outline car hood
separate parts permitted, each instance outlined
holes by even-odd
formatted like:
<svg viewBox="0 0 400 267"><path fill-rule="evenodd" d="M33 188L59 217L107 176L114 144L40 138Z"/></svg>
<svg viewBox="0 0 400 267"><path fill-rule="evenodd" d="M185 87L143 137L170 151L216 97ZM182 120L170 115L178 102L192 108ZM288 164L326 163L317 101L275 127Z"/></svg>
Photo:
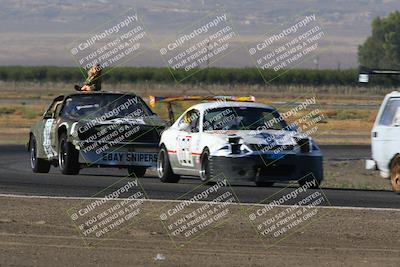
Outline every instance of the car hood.
<svg viewBox="0 0 400 267"><path fill-rule="evenodd" d="M274 130L230 130L226 131L211 131L207 132L207 133L219 138L226 140L230 137L239 137L244 141L242 142L246 144L269 145L273 144L276 145L296 145L297 143L295 138L301 138L304 136L299 133L294 131Z"/></svg>
<svg viewBox="0 0 400 267"><path fill-rule="evenodd" d="M127 117L115 118L99 121L95 121L91 120L83 120L79 122L82 124L90 124L94 126L107 125L125 124L136 125L142 125L158 127L161 126L166 126L165 122L159 117L156 115L153 115L144 117L136 118L131 118Z"/></svg>

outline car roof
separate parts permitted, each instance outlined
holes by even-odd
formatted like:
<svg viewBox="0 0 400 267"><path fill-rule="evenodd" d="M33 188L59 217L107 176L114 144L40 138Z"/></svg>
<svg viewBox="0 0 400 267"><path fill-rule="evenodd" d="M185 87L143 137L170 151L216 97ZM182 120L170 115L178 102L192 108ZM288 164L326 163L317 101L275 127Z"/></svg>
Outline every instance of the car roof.
<svg viewBox="0 0 400 267"><path fill-rule="evenodd" d="M204 111L208 109L215 108L236 107L247 107L260 108L273 109L274 111L274 108L265 104L252 102L245 102L225 101L218 101L214 102L207 102L196 104L189 108L188 110L191 109L196 109L200 111L200 112Z"/></svg>
<svg viewBox="0 0 400 267"><path fill-rule="evenodd" d="M127 95L131 95L136 96L136 94L132 92L128 92L110 91L91 91L87 92L75 92L67 94L64 96L81 95L97 95L106 94L111 95L109 94L122 95L120 94Z"/></svg>
<svg viewBox="0 0 400 267"><path fill-rule="evenodd" d="M400 96L400 92L398 91L393 91L387 95L391 96Z"/></svg>
<svg viewBox="0 0 400 267"><path fill-rule="evenodd" d="M137 96L135 93L131 92L127 92L109 91L91 91L87 92L75 92L59 95L53 99L56 99L62 97L62 99L66 99L68 97L78 95L99 95L104 94L111 95L109 94L120 95L124 95Z"/></svg>

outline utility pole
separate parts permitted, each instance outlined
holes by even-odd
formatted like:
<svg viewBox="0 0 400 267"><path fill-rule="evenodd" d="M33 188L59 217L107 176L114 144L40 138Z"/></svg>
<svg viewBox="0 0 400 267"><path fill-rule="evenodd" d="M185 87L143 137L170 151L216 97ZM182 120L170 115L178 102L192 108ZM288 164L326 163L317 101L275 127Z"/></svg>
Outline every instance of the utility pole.
<svg viewBox="0 0 400 267"><path fill-rule="evenodd" d="M318 71L319 67L319 56L316 56L315 60L314 58L315 69L317 69Z"/></svg>
<svg viewBox="0 0 400 267"><path fill-rule="evenodd" d="M207 70L209 67L209 58L208 54L210 50L209 51L210 47L210 43L208 40L207 44L206 55L207 55L206 66Z"/></svg>

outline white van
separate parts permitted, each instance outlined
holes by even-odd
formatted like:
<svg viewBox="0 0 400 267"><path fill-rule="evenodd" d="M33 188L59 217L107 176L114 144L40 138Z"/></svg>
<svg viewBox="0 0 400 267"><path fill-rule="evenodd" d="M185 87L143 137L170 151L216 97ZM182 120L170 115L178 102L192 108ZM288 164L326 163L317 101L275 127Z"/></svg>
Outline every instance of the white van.
<svg viewBox="0 0 400 267"><path fill-rule="evenodd" d="M400 92L395 91L386 95L380 108L373 127L371 133L372 159L366 161L366 169L372 169L379 170L382 177L391 179L392 188L395 193L400 193Z"/></svg>

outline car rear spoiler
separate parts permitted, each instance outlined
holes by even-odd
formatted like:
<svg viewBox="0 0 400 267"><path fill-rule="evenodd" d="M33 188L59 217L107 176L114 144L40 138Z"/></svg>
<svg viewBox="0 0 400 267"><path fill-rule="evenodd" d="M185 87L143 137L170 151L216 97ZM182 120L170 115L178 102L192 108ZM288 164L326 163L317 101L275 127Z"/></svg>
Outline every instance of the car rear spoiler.
<svg viewBox="0 0 400 267"><path fill-rule="evenodd" d="M369 76L372 75L400 75L400 70L381 69L370 69L366 67L361 66L359 69L359 82L362 83L368 83L369 81Z"/></svg>
<svg viewBox="0 0 400 267"><path fill-rule="evenodd" d="M249 102L255 102L256 100L254 96L149 96L149 103L150 107L154 108L156 105L156 103L167 103L169 120L171 125L174 121L174 115L172 107L172 103L174 102L183 101L226 101Z"/></svg>

